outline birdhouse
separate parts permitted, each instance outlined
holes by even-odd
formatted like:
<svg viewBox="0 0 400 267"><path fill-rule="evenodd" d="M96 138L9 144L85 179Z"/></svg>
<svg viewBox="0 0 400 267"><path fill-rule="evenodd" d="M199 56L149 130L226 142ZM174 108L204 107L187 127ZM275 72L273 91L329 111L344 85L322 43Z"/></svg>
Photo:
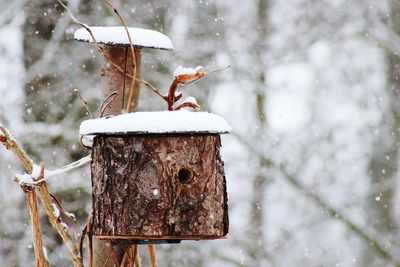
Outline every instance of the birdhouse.
<svg viewBox="0 0 400 267"><path fill-rule="evenodd" d="M219 239L228 233L228 207L225 175L220 153L221 144L220 135L230 132L230 127L224 119L212 113L181 111L147 112L138 112L84 121L80 127L80 135L93 137L92 152L93 226L94 236L103 239L124 239L136 243L171 243L186 240Z"/></svg>

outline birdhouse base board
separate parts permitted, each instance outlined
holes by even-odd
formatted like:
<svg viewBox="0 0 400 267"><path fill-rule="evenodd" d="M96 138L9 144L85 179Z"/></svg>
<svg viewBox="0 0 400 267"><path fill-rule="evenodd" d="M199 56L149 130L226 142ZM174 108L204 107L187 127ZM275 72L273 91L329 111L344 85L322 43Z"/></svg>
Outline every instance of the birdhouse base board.
<svg viewBox="0 0 400 267"><path fill-rule="evenodd" d="M191 241L209 240L226 239L226 236L193 236L107 236L95 235L95 239L107 240L111 240L115 241L118 240L134 244L168 244L179 243L182 241L188 241L193 240Z"/></svg>

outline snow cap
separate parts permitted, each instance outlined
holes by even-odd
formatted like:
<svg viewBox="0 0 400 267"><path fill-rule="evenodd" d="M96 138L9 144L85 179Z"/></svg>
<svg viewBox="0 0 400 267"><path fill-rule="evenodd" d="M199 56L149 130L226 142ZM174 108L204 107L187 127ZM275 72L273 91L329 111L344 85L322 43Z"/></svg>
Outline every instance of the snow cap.
<svg viewBox="0 0 400 267"><path fill-rule="evenodd" d="M174 76L175 77L183 75L195 75L197 72L202 71L204 72L204 68L202 66L198 66L195 68L186 68L182 66L180 66L176 68L173 74Z"/></svg>
<svg viewBox="0 0 400 267"><path fill-rule="evenodd" d="M150 48L168 50L173 50L173 46L171 40L165 35L157 31L139 28L135 28L129 27L128 30L134 46L140 48ZM128 46L130 45L128 36L126 30L123 26L115 27L107 27L89 26L90 29L96 40L100 44L114 45L123 46ZM85 28L81 28L74 33L74 39L79 41L88 42L94 42L89 32Z"/></svg>
<svg viewBox="0 0 400 267"><path fill-rule="evenodd" d="M129 133L134 134L153 134L176 133L210 133L222 134L231 132L231 128L227 122L221 117L215 114L206 112L193 112L182 110L178 111L143 112L137 112L102 118L83 121L80 126L80 135L114 134L125 134Z"/></svg>

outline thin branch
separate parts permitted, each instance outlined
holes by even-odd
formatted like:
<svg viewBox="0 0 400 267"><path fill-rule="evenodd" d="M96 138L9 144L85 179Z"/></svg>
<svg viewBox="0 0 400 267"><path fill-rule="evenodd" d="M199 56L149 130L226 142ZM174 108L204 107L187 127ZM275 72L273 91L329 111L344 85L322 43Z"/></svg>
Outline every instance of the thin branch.
<svg viewBox="0 0 400 267"><path fill-rule="evenodd" d="M109 252L105 261L102 267L105 267L107 264L110 258L112 252L112 248L110 246Z"/></svg>
<svg viewBox="0 0 400 267"><path fill-rule="evenodd" d="M56 230L63 240L72 258L73 265L76 267L83 267L83 263L82 258L79 252L72 239L67 226L58 215L56 208L52 201L52 198L49 192L47 187L46 182L42 182L37 185L39 190L39 194L45 211L52 226ZM44 168L42 163L41 169L41 173L40 177L42 178L44 174Z"/></svg>
<svg viewBox="0 0 400 267"><path fill-rule="evenodd" d="M93 215L93 211L92 209L89 213L86 224L82 230L82 231L78 244L78 250L80 251L80 255L83 255L83 244L86 234L88 237L88 263L89 267L92 267L93 263L93 256L92 239L92 233Z"/></svg>
<svg viewBox="0 0 400 267"><path fill-rule="evenodd" d="M35 189L28 186L21 186L28 200L30 214L32 226L32 233L33 237L35 254L36 262L37 266L48 266L48 262L44 254L43 249L43 244L41 236L41 232L39 218L36 193ZM13 138L6 128L0 125L0 128L4 135L0 135L0 141L4 144L6 148L12 151L20 160L23 164L26 170L30 174L32 174L33 168L33 162L29 158L27 154L19 145Z"/></svg>
<svg viewBox="0 0 400 267"><path fill-rule="evenodd" d="M214 73L222 71L231 67L231 66L228 65L228 66L218 69L211 71L205 74L204 77L208 76Z"/></svg>
<svg viewBox="0 0 400 267"><path fill-rule="evenodd" d="M80 255L83 255L83 244L85 237L87 233L88 224L87 222L82 230L81 235L78 242L77 247L78 245L78 249L80 253Z"/></svg>
<svg viewBox="0 0 400 267"><path fill-rule="evenodd" d="M67 11L70 17L73 21L81 26L86 29L86 30L90 35L98 51L102 53L103 55L107 53L104 52L104 50L98 43L89 26L84 23L81 22L77 19L76 18L68 7L60 0L57 1L67 10Z"/></svg>
<svg viewBox="0 0 400 267"><path fill-rule="evenodd" d="M196 82L202 78L204 78L210 76L210 75L215 73L218 72L225 70L231 67L232 66L228 66L218 69L208 72L205 73L201 76L199 76L195 79L189 82L186 82L185 85L192 84Z"/></svg>
<svg viewBox="0 0 400 267"><path fill-rule="evenodd" d="M133 99L135 88L135 79L137 75L137 71L136 60L135 51L134 47L129 31L125 20L121 15L117 9L109 0L105 0L108 5L112 8L114 12L119 18L127 34L127 36L129 41L132 58L132 82L130 88L128 100L126 110L128 113L132 111L132 107L131 107Z"/></svg>
<svg viewBox="0 0 400 267"><path fill-rule="evenodd" d="M21 186L28 200L30 216L31 220L32 227L33 239L36 262L36 266L41 267L48 267L49 265L48 261L44 254L44 250L43 246L41 230L39 219L37 200L36 193L34 188L24 189L24 186Z"/></svg>
<svg viewBox="0 0 400 267"><path fill-rule="evenodd" d="M110 249L111 255L113 258L114 265L117 267L121 267L121 265L118 259L118 257L114 250L113 249L113 245L111 241L109 242L110 244Z"/></svg>
<svg viewBox="0 0 400 267"><path fill-rule="evenodd" d="M62 167L55 170L45 170L44 176L45 177L40 179L29 181L31 182L21 181L26 185L36 185L43 182L47 181L56 176L73 170L87 164L91 162L91 156L89 155L87 156L82 158L74 162L68 164Z"/></svg>
<svg viewBox="0 0 400 267"><path fill-rule="evenodd" d="M166 101L167 101L167 97L163 95L160 91L148 82L139 78L135 78L135 80L139 82L144 84L144 85L150 89L159 96ZM131 78L133 77L128 75L126 75Z"/></svg>
<svg viewBox="0 0 400 267"><path fill-rule="evenodd" d="M156 254L156 250L155 245L151 244L150 243L147 247L149 257L150 267L158 267L157 259Z"/></svg>
<svg viewBox="0 0 400 267"><path fill-rule="evenodd" d="M54 229L56 230L63 240L72 258L73 264L76 267L83 267L82 259L78 250L74 244L70 234L69 233L67 225L59 218L55 216L55 210L52 204L51 199L46 183L43 182L38 185L40 195L44 209L48 216L50 222Z"/></svg>
<svg viewBox="0 0 400 267"><path fill-rule="evenodd" d="M47 213L50 222L62 238L68 249L70 253L75 267L82 267L83 263L78 250L73 244L73 242L67 228L66 224L62 222L61 218L57 217L57 213L53 204L52 199L49 192L45 181L41 181L37 186L39 190L39 194L43 204L45 212ZM34 164L27 154L18 143L11 135L5 127L0 126L0 130L4 133L3 134L0 139L7 149L11 150L20 160L23 164L28 174L32 174ZM40 170L40 175L37 180L43 179L45 172L43 164Z"/></svg>
<svg viewBox="0 0 400 267"><path fill-rule="evenodd" d="M87 102L86 100L85 102L85 100L80 93L78 89L74 89L74 93L79 97L82 103L87 111L91 116L94 120L95 118L95 117L91 111L89 106Z"/></svg>
<svg viewBox="0 0 400 267"><path fill-rule="evenodd" d="M140 267L142 266L141 262L141 259L139 251L139 248L136 244L137 250L136 248L135 261L135 267Z"/></svg>
<svg viewBox="0 0 400 267"><path fill-rule="evenodd" d="M88 237L88 242L89 260L89 267L92 267L93 265L93 245L92 232L93 218L92 216L89 227L87 228L89 229L87 233Z"/></svg>
<svg viewBox="0 0 400 267"><path fill-rule="evenodd" d="M28 155L17 142L8 131L6 128L0 125L0 129L3 133L3 135L0 139L0 140L6 148L14 153L19 159L24 166L25 170L26 169L27 173L32 174L33 168L33 162L29 157Z"/></svg>
<svg viewBox="0 0 400 267"><path fill-rule="evenodd" d="M119 92L115 91L111 93L104 101L100 109L100 117L103 117L107 107L115 100L118 95L118 93Z"/></svg>
<svg viewBox="0 0 400 267"><path fill-rule="evenodd" d="M134 261L135 261L133 256L135 253L137 247L134 245L132 245L132 247L128 245L128 247L124 245L122 245L122 249L124 250L124 255L121 262L121 267L130 266L134 266Z"/></svg>
<svg viewBox="0 0 400 267"><path fill-rule="evenodd" d="M38 180L38 182L45 181L50 178L57 175L63 174L72 170L78 168L91 162L91 155L88 155L74 162L68 164L62 167L55 170L45 172L45 178L42 180Z"/></svg>
<svg viewBox="0 0 400 267"><path fill-rule="evenodd" d="M57 206L57 207L61 212L64 215L70 220L71 220L73 226L74 232L75 242L78 242L78 238L77 221L76 216L72 213L66 211L60 202L54 195L50 193L50 195L54 203L55 202Z"/></svg>

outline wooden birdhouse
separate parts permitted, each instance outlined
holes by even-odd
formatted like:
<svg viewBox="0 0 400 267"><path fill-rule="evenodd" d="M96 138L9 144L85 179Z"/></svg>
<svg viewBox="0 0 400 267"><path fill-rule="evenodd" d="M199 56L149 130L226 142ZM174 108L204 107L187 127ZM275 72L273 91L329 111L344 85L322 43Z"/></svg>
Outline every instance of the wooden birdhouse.
<svg viewBox="0 0 400 267"><path fill-rule="evenodd" d="M173 106L183 95L175 91L179 85L190 83L207 75L201 66L195 69L179 67L174 74L175 78L166 97L157 92L167 102L169 111L161 112L137 112L118 115L127 111L136 111L139 93L139 84L134 84L135 98L130 102L129 88L125 86L132 84L132 77L140 78L140 61L142 48L172 50L173 46L168 37L156 31L135 28L113 27L90 27L90 31L83 29L76 31L74 37L78 41L93 42L108 62L101 74L105 97L114 92L119 93L114 101L106 107L103 118L85 121L81 124L80 133L83 139L92 139L92 161L93 233L96 238L112 240L127 240L132 243L171 243L186 240L219 239L228 233L228 213L226 183L220 152L221 143L219 135L230 132L230 126L220 117L214 114L203 112L175 111L184 107L198 108L197 103L185 102L176 107ZM135 49L132 54L131 45L127 32L128 31Z"/></svg>
<svg viewBox="0 0 400 267"><path fill-rule="evenodd" d="M228 233L228 211L225 175L220 153L221 144L220 135L230 131L230 127L225 120L213 113L182 111L146 112L138 112L84 121L80 128L80 135L93 137L92 154L93 218L93 229L95 237L103 239L125 239L138 243L152 243L175 242L186 240L219 239Z"/></svg>

